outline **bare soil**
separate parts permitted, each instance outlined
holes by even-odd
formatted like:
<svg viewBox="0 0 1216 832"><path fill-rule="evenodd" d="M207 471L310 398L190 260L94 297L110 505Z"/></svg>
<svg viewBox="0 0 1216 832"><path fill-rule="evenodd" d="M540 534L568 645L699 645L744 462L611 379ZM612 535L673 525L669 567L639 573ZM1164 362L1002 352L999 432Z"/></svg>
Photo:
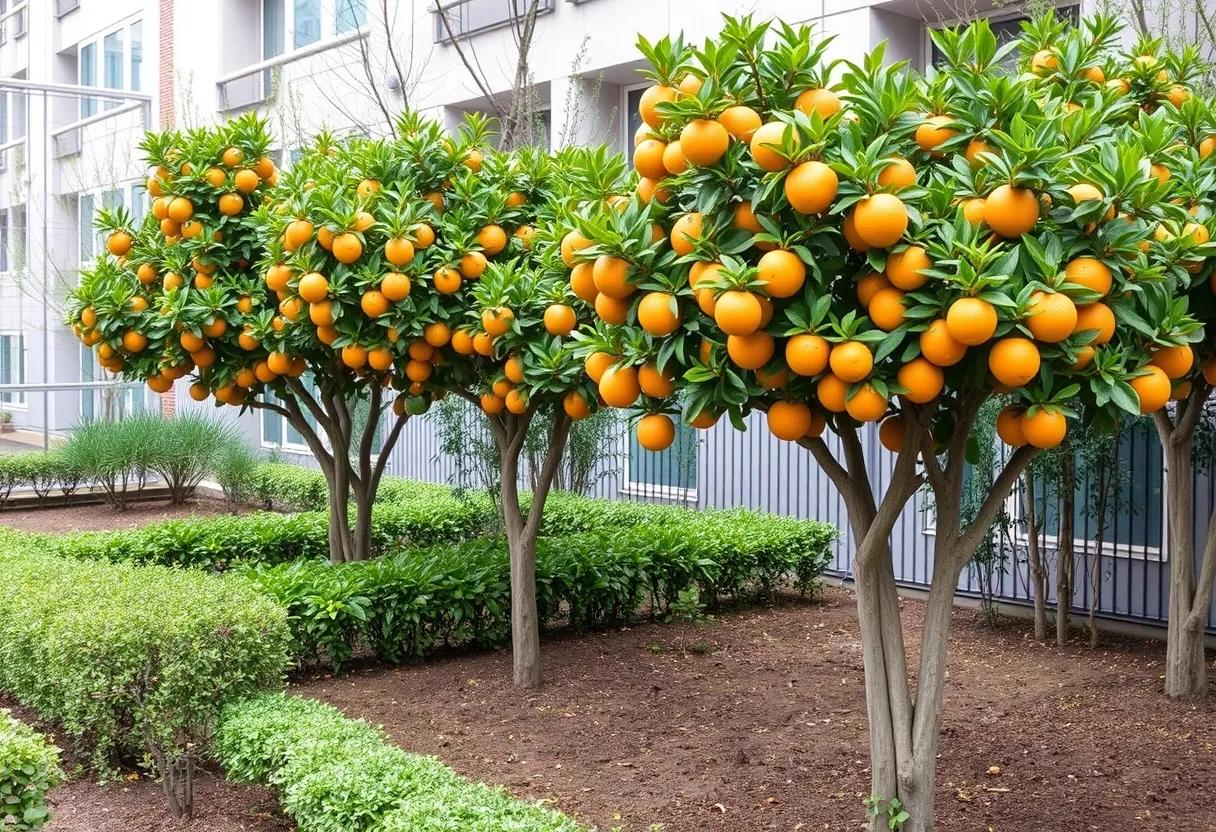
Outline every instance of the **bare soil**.
<svg viewBox="0 0 1216 832"><path fill-rule="evenodd" d="M251 512L250 507L232 505L222 500L199 497L178 506L171 506L165 498L130 503L126 510L117 512L106 503L92 503L50 508L31 508L0 510L0 525L15 528L21 531L45 533L64 533L73 531L129 529L168 519L187 519L192 517Z"/></svg>
<svg viewBox="0 0 1216 832"><path fill-rule="evenodd" d="M511 687L510 657L504 653L461 656L413 667L361 669L343 678L321 677L295 685L295 691L334 703L348 714L384 725L393 739L409 750L436 755L468 777L505 785L521 796L550 799L559 808L605 830L618 825L632 832L660 823L664 832L704 830L858 830L866 821L862 801L868 790L867 740L860 649L851 594L832 588L819 603L728 614L706 624L654 625L587 635L559 634L543 644L546 687L534 693ZM1169 703L1161 697L1164 644L1112 637L1097 651L1078 642L1063 649L1036 643L1021 620L991 630L978 626L971 611L958 610L955 617L937 791L939 832L1065 832L1141 830L1216 831L1216 704L1191 706ZM910 599L902 602L906 622L918 621L924 606Z"/></svg>

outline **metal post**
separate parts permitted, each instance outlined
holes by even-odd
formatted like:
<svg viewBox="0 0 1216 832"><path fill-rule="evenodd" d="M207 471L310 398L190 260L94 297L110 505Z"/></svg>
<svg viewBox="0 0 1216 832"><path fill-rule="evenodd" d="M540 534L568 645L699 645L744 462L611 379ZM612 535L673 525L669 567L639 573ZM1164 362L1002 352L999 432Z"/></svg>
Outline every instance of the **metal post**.
<svg viewBox="0 0 1216 832"><path fill-rule="evenodd" d="M51 358L49 343L48 281L49 233L49 186L51 139L49 133L49 99L44 90L41 96L42 108L43 140L42 183L43 187L42 256L42 307L43 329L43 382L50 383L49 366ZM45 451L49 451L50 390L44 393L43 443ZM27 241L31 235L29 234L30 212L26 209ZM30 98L27 94L27 126L29 122L28 111ZM28 260L30 247L27 243L26 256Z"/></svg>

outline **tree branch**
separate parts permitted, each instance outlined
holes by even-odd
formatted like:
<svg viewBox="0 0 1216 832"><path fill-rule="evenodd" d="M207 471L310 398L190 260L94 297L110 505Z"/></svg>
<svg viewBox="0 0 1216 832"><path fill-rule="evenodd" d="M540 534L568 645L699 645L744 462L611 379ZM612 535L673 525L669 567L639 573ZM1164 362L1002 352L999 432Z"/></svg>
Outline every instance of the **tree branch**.
<svg viewBox="0 0 1216 832"><path fill-rule="evenodd" d="M564 453L572 421L562 408L558 407L555 411L553 425L550 435L550 442L542 468L534 490L525 529L525 535L534 535L538 529L543 513L543 507Z"/></svg>
<svg viewBox="0 0 1216 832"><path fill-rule="evenodd" d="M1023 445L1015 451L993 483L987 495L970 524L961 533L957 541L956 556L964 561L971 558L983 537L988 531L997 514L1014 486L1030 462L1040 453L1040 449L1027 445Z"/></svg>
<svg viewBox="0 0 1216 832"><path fill-rule="evenodd" d="M441 4L441 0L435 0L435 10L441 21L450 43L457 52L459 58L477 87L493 108L500 119L505 118L506 112L490 89L488 84L473 66L454 32Z"/></svg>

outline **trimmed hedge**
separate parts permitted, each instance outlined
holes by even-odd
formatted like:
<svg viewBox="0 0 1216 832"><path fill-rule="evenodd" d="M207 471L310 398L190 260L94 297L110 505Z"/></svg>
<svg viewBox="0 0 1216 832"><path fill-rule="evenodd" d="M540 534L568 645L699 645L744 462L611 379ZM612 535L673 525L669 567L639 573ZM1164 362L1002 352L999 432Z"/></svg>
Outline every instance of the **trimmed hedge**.
<svg viewBox="0 0 1216 832"><path fill-rule="evenodd" d="M290 514L258 512L250 514L165 521L130 530L74 533L55 538L50 545L54 553L65 557L224 570L239 562L282 563L303 559L325 559L329 558L328 518L325 512ZM416 542L456 542L484 533L491 519L480 505L445 494L428 494L403 502L377 504L373 510L373 550L378 554Z"/></svg>
<svg viewBox="0 0 1216 832"><path fill-rule="evenodd" d="M61 781L62 775L59 764L59 749L50 744L46 738L15 718L7 709L0 709L0 828L17 832L40 829L49 819L49 811L45 799L46 793Z"/></svg>
<svg viewBox="0 0 1216 832"><path fill-rule="evenodd" d="M259 504L267 508L282 508L303 511L326 511L329 505L326 480L320 471L291 463L269 462L258 465L249 488ZM393 477L385 477L378 488L376 498L378 504L451 496L454 490L448 486ZM493 509L487 497L477 495L464 498L469 501L484 503L483 510L491 513Z"/></svg>
<svg viewBox="0 0 1216 832"><path fill-rule="evenodd" d="M214 577L200 571L110 564L98 561L76 561L27 552L18 557L5 557L15 545L28 546L28 539L9 533L0 535L0 687L59 727L78 752L106 774L121 760L150 763L162 774L196 746L204 746L223 703L281 682L286 670L290 635L285 611L238 575Z"/></svg>
<svg viewBox="0 0 1216 832"><path fill-rule="evenodd" d="M33 490L41 502L57 489L66 496L74 493L80 485L83 476L74 461L58 451L33 451L20 453L0 455L0 509L4 506L15 489L20 486L27 486Z"/></svg>
<svg viewBox="0 0 1216 832"><path fill-rule="evenodd" d="M567 623L576 628L600 627L633 619L647 606L653 615L664 616L683 591L696 590L702 603L714 607L727 598L739 602L770 599L779 588L791 583L804 592L813 590L829 560L836 528L821 523L732 511L728 512L685 512L668 516L664 522L537 540L537 585L539 614L544 625ZM248 568L247 576L289 610L297 659L305 662L328 661L338 672L360 648L372 651L378 659L397 662L461 644L497 645L509 638L509 557L505 540L493 539L420 549L406 549L374 561L336 565L320 560Z"/></svg>
<svg viewBox="0 0 1216 832"><path fill-rule="evenodd" d="M294 818L301 832L565 832L584 832L580 825L555 811L514 798L502 789L465 780L435 758L411 754L388 741L381 731L362 721L346 718L332 706L310 699L279 694L265 694L225 706L216 731L214 749L230 779L268 785L275 790L285 813Z"/></svg>

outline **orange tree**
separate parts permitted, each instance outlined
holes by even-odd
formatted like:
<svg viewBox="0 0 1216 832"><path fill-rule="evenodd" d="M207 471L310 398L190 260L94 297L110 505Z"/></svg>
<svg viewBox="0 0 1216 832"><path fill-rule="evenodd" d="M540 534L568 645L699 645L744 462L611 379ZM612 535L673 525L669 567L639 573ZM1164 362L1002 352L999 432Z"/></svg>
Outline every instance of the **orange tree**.
<svg viewBox="0 0 1216 832"><path fill-rule="evenodd" d="M96 346L103 366L164 393L176 379L193 373L192 398L281 414L303 436L330 483L330 551L335 562L365 558L371 553L371 508L381 474L406 420L448 391L477 396L504 382L503 398L491 421L505 429L504 453L517 461L516 424L557 401L578 383L561 361L564 352L546 331L540 298L551 289L539 267L543 251L556 259L558 243L536 221L553 222L559 213L556 184L569 190L577 179L561 170L584 162L576 153L557 159L531 149L508 154L488 150L486 124L472 119L453 137L407 113L395 141L337 140L323 133L288 172L279 173L264 155L269 142L263 124L250 116L211 130L149 135L142 146L155 169L148 182L152 213L137 230L123 214L105 216L108 254L82 275L67 318L85 343ZM508 528L514 528L519 501L507 500ZM563 445L566 423L559 421L553 444ZM353 528L347 501L354 496Z"/></svg>
<svg viewBox="0 0 1216 832"><path fill-rule="evenodd" d="M843 495L856 543L854 563L870 729L872 829L930 830L949 621L956 583L1023 469L1039 451L1062 442L1072 416L1100 426L1119 412L1158 412L1171 396L1171 374L1161 359L1201 336L1182 295L1190 276L1163 263L1154 229L1173 226L1167 188L1144 136L1143 84L1106 85L1134 62L1115 53L1116 25L1097 18L1078 31L1045 18L1015 43L1000 47L986 22L933 34L944 63L926 77L883 63L882 49L833 71L806 29L728 18L719 37L696 50L679 41L639 42L655 82L641 97L642 127L635 138L636 195L624 209L585 212L568 240L571 289L594 307L600 321L578 334L587 369L605 403L635 413L640 444L659 451L674 439L673 413L704 429L725 415L741 428L748 413L762 411L774 436L806 447ZM936 515L932 574L915 688L911 685L889 541L893 526L924 483L930 489ZM1009 398L996 426L1007 450L989 492L963 517L964 474L980 406L996 395ZM867 461L861 434L872 423L892 456ZM1017 60L1024 74L1004 71Z"/></svg>

